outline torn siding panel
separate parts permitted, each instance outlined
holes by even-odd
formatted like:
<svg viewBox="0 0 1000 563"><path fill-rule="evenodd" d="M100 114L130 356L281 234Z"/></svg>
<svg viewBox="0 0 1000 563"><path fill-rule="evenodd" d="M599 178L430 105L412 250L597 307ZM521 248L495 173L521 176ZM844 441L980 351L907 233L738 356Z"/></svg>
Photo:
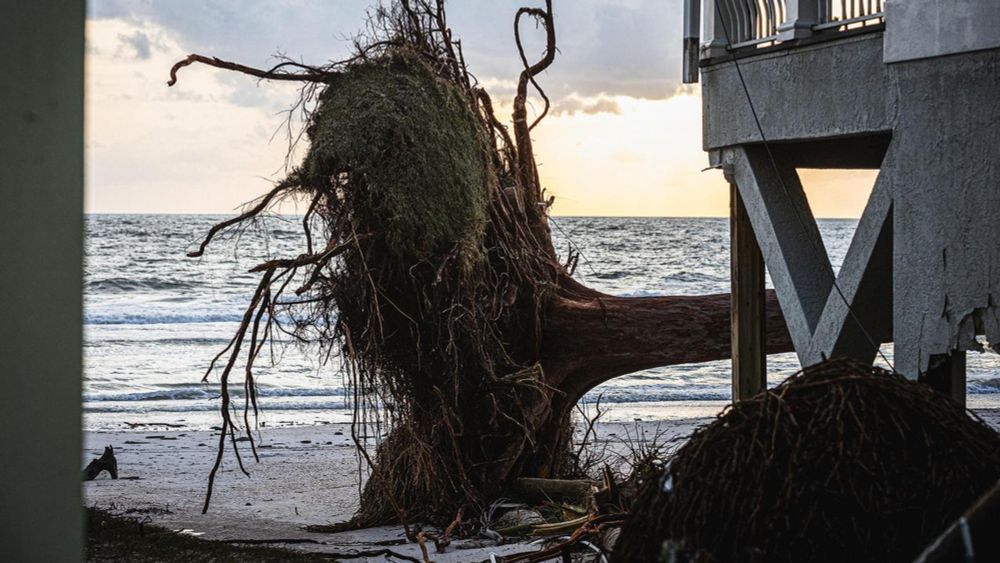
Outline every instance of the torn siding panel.
<svg viewBox="0 0 1000 563"><path fill-rule="evenodd" d="M893 142L899 143L900 157L893 173L900 187L896 197L894 267L896 368L911 378L927 368L930 357L957 349L977 349L976 332L977 319L991 342L1000 342L1000 331L996 299L1000 294L1000 278L998 274L1000 225L1000 108L1000 50L891 65L899 99Z"/></svg>

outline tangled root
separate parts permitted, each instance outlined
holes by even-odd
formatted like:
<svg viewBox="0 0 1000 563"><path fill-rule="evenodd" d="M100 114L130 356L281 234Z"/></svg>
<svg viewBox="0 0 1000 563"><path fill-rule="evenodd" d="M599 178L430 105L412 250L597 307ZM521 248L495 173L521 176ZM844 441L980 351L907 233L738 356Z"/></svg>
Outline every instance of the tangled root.
<svg viewBox="0 0 1000 563"><path fill-rule="evenodd" d="M670 461L661 477L648 483L632 511L615 554L616 561L657 561L665 540L695 561L910 561L1000 477L1000 435L950 400L897 374L842 359L808 368L771 390L730 407L711 424L697 431Z"/></svg>
<svg viewBox="0 0 1000 563"><path fill-rule="evenodd" d="M353 526L417 519L448 522L465 507L486 501L517 473L547 413L553 390L546 385L537 357L543 302L569 276L557 258L547 231L547 217L523 110L528 84L550 64L555 52L551 7L518 11L514 19L534 18L547 30L547 51L541 62L526 65L519 81L512 136L494 115L490 98L467 71L460 47L447 27L442 0L399 0L373 13L370 35L357 43L354 57L319 68L286 61L267 71L193 54L171 69L171 85L180 69L198 63L268 79L306 82L299 105L315 101L305 120L310 147L303 161L265 197L237 217L214 226L193 256L200 256L218 233L247 226L288 197L308 204L302 223L305 244L298 255L271 258L251 269L262 278L234 338L215 360L228 356L221 374L223 427L204 510L228 440L238 458L236 429L249 430L257 408L252 367L265 344L281 331L302 344L316 345L321 357L340 354L355 412L353 434L371 473ZM247 399L240 416L229 398L230 379L238 362L245 365L243 385ZM389 432L371 455L359 436L370 422Z"/></svg>

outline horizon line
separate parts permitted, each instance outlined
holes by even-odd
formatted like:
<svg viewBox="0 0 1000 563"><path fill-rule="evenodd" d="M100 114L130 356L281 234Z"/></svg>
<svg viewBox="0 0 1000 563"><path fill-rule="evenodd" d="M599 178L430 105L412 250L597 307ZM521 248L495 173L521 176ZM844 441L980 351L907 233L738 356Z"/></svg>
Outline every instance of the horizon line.
<svg viewBox="0 0 1000 563"><path fill-rule="evenodd" d="M565 215L556 214L548 216L554 218L567 218L574 219L578 218L607 219L627 219L631 218L638 219L728 219L729 215ZM101 215L137 215L160 216L233 216L239 213L234 211L226 212L148 212L84 211L84 216ZM819 216L815 219L842 220L859 220L861 217L833 217ZM302 217L302 214L272 214L268 216L281 217Z"/></svg>

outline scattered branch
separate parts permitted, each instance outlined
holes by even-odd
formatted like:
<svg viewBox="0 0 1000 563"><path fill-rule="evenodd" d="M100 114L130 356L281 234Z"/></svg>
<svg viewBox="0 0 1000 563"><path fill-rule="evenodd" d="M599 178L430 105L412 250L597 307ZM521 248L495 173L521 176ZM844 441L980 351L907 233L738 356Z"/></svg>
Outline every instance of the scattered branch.
<svg viewBox="0 0 1000 563"><path fill-rule="evenodd" d="M267 70L259 69L213 57L208 57L196 54L191 54L174 64L170 71L170 78L166 85L169 87L177 83L177 73L180 69L196 63L226 70L234 71L256 77L260 79L286 81L327 82L337 73L289 61L285 61ZM302 69L306 72L288 72L285 68L297 68Z"/></svg>

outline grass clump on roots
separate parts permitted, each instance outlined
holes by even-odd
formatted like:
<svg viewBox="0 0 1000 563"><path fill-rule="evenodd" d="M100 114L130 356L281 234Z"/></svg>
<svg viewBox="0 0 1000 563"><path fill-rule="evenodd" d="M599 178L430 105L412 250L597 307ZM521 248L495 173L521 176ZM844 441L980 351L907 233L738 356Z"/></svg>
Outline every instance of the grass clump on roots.
<svg viewBox="0 0 1000 563"><path fill-rule="evenodd" d="M910 561L1000 477L1000 435L950 400L900 375L849 360L835 360L806 369L775 388L728 408L711 424L702 428L670 459L663 475L648 482L632 509L615 552L615 561L659 561L664 553L663 541L668 540L679 559L699 562L744 561Z"/></svg>
<svg viewBox="0 0 1000 563"><path fill-rule="evenodd" d="M298 174L309 185L322 185L338 174L350 174L352 184L364 183L363 194L355 195L355 211L368 215L367 221L377 221L385 239L385 249L406 265L453 254L467 264L481 258L480 248L488 215L489 196L495 176L489 167L487 138L461 93L453 85L437 77L431 68L412 53L398 51L357 65L333 79L322 95L308 130L311 146Z"/></svg>

